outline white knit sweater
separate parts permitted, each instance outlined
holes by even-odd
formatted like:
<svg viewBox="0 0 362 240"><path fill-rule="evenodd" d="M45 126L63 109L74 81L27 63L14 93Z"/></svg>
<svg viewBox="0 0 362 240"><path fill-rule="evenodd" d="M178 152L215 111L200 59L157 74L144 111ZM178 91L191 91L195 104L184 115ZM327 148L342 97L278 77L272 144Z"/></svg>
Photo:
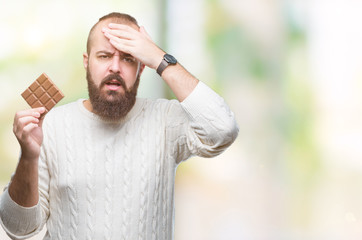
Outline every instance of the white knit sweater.
<svg viewBox="0 0 362 240"><path fill-rule="evenodd" d="M106 122L84 108L82 100L55 108L47 114L43 125L44 137L39 164L39 185L40 201L35 207L25 208L18 205L10 198L6 188L2 195L0 205L1 224L12 239L25 239L34 235L46 224L48 230L44 239L99 240L121 239L130 240L168 240L173 239L174 217L174 184L175 172L177 164L193 155L212 157L221 153L235 140L238 130L233 114L220 96L200 82L192 93L181 103L175 100L157 100L137 99L136 103L125 119L116 123Z"/></svg>

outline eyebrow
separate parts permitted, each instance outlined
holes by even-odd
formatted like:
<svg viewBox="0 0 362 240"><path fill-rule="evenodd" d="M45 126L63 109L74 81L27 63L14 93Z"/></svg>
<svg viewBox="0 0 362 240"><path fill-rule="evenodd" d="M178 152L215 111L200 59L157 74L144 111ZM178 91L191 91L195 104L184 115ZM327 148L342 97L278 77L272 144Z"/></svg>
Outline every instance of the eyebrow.
<svg viewBox="0 0 362 240"><path fill-rule="evenodd" d="M102 51L98 51L97 50L96 55L103 54L109 55L113 55L114 53L108 51L100 50Z"/></svg>
<svg viewBox="0 0 362 240"><path fill-rule="evenodd" d="M97 50L96 55L103 54L110 55L114 55L114 53L109 51L103 50L99 50L101 51L98 51ZM134 58L131 54L120 52L120 55L123 57L130 57Z"/></svg>

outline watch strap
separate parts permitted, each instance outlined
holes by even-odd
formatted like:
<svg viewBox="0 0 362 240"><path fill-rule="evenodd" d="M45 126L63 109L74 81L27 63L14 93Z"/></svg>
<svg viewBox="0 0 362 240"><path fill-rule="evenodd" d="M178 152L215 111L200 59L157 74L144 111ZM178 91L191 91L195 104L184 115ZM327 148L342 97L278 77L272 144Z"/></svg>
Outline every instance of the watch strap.
<svg viewBox="0 0 362 240"><path fill-rule="evenodd" d="M157 69L157 72L161 77L162 73L169 64L164 58L163 58L160 64Z"/></svg>

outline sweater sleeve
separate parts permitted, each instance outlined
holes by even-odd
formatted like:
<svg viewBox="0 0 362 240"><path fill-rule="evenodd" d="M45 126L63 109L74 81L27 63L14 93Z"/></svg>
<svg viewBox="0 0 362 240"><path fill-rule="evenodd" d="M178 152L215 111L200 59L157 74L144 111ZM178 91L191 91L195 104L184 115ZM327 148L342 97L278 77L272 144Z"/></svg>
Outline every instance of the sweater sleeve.
<svg viewBox="0 0 362 240"><path fill-rule="evenodd" d="M44 148L42 146L39 162L39 201L36 206L30 207L22 207L12 200L8 192L8 188L7 186L1 196L0 203L0 223L7 234L11 239L27 239L35 235L41 231L49 215L48 190L49 175L45 160Z"/></svg>
<svg viewBox="0 0 362 240"><path fill-rule="evenodd" d="M204 83L200 81L191 94L180 104L174 104L173 109L170 113L170 127L173 131L171 139L172 144L173 154L177 154L176 161L178 163L194 155L205 157L213 157L220 154L233 143L237 136L239 129L233 114L223 99ZM175 129L182 132L175 133Z"/></svg>

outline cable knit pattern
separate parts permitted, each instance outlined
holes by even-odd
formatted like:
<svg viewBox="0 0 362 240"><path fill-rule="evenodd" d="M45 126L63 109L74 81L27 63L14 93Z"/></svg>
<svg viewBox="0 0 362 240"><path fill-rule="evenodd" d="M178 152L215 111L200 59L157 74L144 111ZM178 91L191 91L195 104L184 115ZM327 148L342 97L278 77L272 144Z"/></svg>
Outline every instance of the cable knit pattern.
<svg viewBox="0 0 362 240"><path fill-rule="evenodd" d="M167 213L168 205L167 200L168 196L167 192L168 176L168 172L165 170L168 169L168 163L167 161L163 161L164 166L161 167L163 173L162 176L163 176L162 187L162 229L162 239L166 240L167 238Z"/></svg>
<svg viewBox="0 0 362 240"><path fill-rule="evenodd" d="M146 224L147 210L148 188L148 160L146 156L147 146L146 138L147 136L146 128L147 124L143 124L141 127L141 139L140 146L141 158L140 156L141 164L141 182L140 203L140 210L139 223L138 240L144 240L146 236ZM145 112L143 109L142 114L142 120L146 119L145 118Z"/></svg>
<svg viewBox="0 0 362 240"><path fill-rule="evenodd" d="M86 211L87 215L86 222L86 228L87 226L85 237L86 240L90 240L94 239L94 218L95 200L92 195L92 194L95 190L95 180L94 182L95 176L94 154L92 154L92 148L93 146L91 136L91 126L88 122L86 125L85 123L85 132L86 130L87 134L85 134L86 161L86 187L87 185L86 192Z"/></svg>
<svg viewBox="0 0 362 240"><path fill-rule="evenodd" d="M41 230L43 223L47 221L47 233L43 239L48 240L70 239L75 240L82 239L171 240L173 235L174 223L174 189L175 171L178 164L193 155L213 157L225 150L236 138L238 129L232 113L219 95L200 82L192 93L181 103L175 100L155 100L137 99L136 104L125 118L117 122L107 122L85 109L82 100L52 109L44 118L44 140L40 159L39 178L40 204L26 209L20 207L12 201L7 191L1 196L0 207L1 220L8 234L15 239L28 239Z"/></svg>
<svg viewBox="0 0 362 240"><path fill-rule="evenodd" d="M127 123L125 127L126 128L125 132L124 143L124 154L123 179L123 212L122 233L122 239L125 240L130 239L129 234L130 217L131 193L132 189L131 184L131 175L130 168L132 163L131 162L131 158L130 154L131 150L130 133L130 124Z"/></svg>
<svg viewBox="0 0 362 240"><path fill-rule="evenodd" d="M160 191L159 193L160 184L161 164L161 152L157 148L156 152L155 163L155 184L154 189L155 187L153 202L153 207L152 228L152 240L158 240L158 225L159 199ZM160 144L161 132L160 126L161 122L161 116L160 107L156 107L156 130L156 143Z"/></svg>
<svg viewBox="0 0 362 240"><path fill-rule="evenodd" d="M70 218L70 222L69 235L70 239L74 240L78 239L77 237L78 211L78 207L76 187L74 182L75 178L76 168L75 170L76 164L74 158L74 151L78 149L73 148L71 143L72 141L71 128L72 130L70 112L67 112L65 118L64 116L65 126L66 153L67 167L67 185L68 183L67 189L69 204Z"/></svg>
<svg viewBox="0 0 362 240"><path fill-rule="evenodd" d="M112 181L113 177L112 172L112 164L111 147L108 143L106 146L105 153L105 184L106 182L105 189L105 211L106 217L104 233L105 231L104 238L106 240L111 239L112 229L111 231L112 225Z"/></svg>
<svg viewBox="0 0 362 240"><path fill-rule="evenodd" d="M56 229L54 236L58 239L62 239L63 225L61 218L55 218L48 222L49 228L53 228ZM55 205L59 206L56 210L58 216L62 216L61 206L62 202L61 203L59 188L57 184L55 184L54 195L53 193L54 197ZM56 149L55 151L56 142L54 136L54 134L50 134L48 135L47 135L50 145L49 149L50 159L56 159ZM52 165L51 165L53 170L52 173L55 179L58 179L59 173L59 162L55 161L51 161ZM55 131L54 127L51 125L46 126L48 127L50 133L54 133ZM52 238L52 235L49 236ZM48 233L51 234L53 233Z"/></svg>

